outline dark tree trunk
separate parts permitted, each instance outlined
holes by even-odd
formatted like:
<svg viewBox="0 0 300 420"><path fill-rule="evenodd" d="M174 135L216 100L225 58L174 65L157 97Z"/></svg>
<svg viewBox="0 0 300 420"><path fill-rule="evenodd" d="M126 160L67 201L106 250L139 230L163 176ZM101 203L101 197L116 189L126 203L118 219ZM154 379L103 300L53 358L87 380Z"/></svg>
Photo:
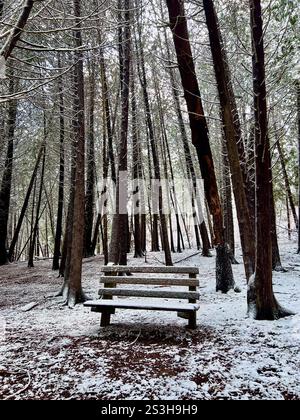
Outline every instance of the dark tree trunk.
<svg viewBox="0 0 300 420"><path fill-rule="evenodd" d="M14 152L14 138L16 125L17 111L17 101L10 101L8 108L7 133L7 141L8 141L6 157L4 171L2 179L0 195L0 265L4 265L9 261L7 253L7 241L8 225L10 205L12 180ZM14 81L11 76L9 83L10 87L10 94L14 94Z"/></svg>
<svg viewBox="0 0 300 420"><path fill-rule="evenodd" d="M15 249L23 223L26 213L30 199L33 188L34 187L40 163L44 153L44 147L45 147L44 143L43 143L40 148L35 166L30 182L24 201L20 214L16 229L9 249L8 258L11 263L14 259Z"/></svg>
<svg viewBox="0 0 300 420"><path fill-rule="evenodd" d="M273 184L271 181L271 227L272 249L272 264L273 270L280 272L285 272L284 268L282 266L280 253L278 240L277 229L277 222L276 211L274 193Z"/></svg>
<svg viewBox="0 0 300 420"><path fill-rule="evenodd" d="M63 81L60 77L59 82L59 101L60 123L60 152L59 175L58 202L57 217L56 226L55 243L54 250L53 263L52 270L59 270L60 265L59 261L61 254L61 242L63 231L63 218L64 196L65 165L65 153L64 148L65 136L64 99L62 85L63 85ZM60 56L59 57L59 67L61 67Z"/></svg>
<svg viewBox="0 0 300 420"><path fill-rule="evenodd" d="M236 205L244 260L246 275L248 281L254 272L255 258L255 234L251 222L247 198L247 187L242 169L244 165L244 151L242 151L242 162L240 161L239 148L242 144L242 133L231 78L226 51L225 50L217 16L212 0L203 0L209 34L212 53L220 101L223 126L227 149L227 154L229 162Z"/></svg>
<svg viewBox="0 0 300 420"><path fill-rule="evenodd" d="M299 165L298 174L298 184L299 182L298 189L298 219L300 222L300 81L297 81L296 84L297 105L297 111L298 139L298 163L299 161L298 167ZM298 231L298 254L300 254L300 224L299 222Z"/></svg>
<svg viewBox="0 0 300 420"><path fill-rule="evenodd" d="M285 183L286 191L288 197L289 203L293 216L296 228L298 229L298 225L299 221L294 202L294 200L286 167L286 166L284 153L281 146L280 140L281 139L277 138L276 142L278 150L283 174Z"/></svg>
<svg viewBox="0 0 300 420"><path fill-rule="evenodd" d="M274 320L288 315L280 306L277 302L273 292L272 271L272 210L273 206L272 187L272 177L270 147L268 135L267 97L266 84L265 63L262 13L260 0L250 0L252 41L253 49L253 72L254 94L255 124L256 164L256 259L255 274L251 279L248 291L248 295L249 313L257 320Z"/></svg>
<svg viewBox="0 0 300 420"><path fill-rule="evenodd" d="M142 39L141 26L139 22L138 27L138 43L139 57L141 68L141 82L146 112L146 117L153 162L155 180L159 182L161 181L160 165L159 160L157 146L151 114L150 102L148 92L146 72ZM157 225L159 216L161 230L162 244L165 255L165 262L168 267L173 265L168 233L167 220L163 210L163 204L162 189L160 186L159 188L157 200L158 208L153 217L154 222L153 227L154 238L157 246L158 244L158 232Z"/></svg>
<svg viewBox="0 0 300 420"><path fill-rule="evenodd" d="M69 238L67 260L65 272L65 283L66 287L63 294L69 307L73 307L78 303L83 302L85 299L82 289L82 264L84 244L85 195L85 120L84 79L83 56L81 49L82 47L81 22L81 0L74 0L74 6L75 24L74 35L76 50L74 54L74 108L73 129L74 133L73 146L73 156L77 157L73 160L74 170L74 181L71 190L72 215L69 228L71 232L71 238Z"/></svg>
<svg viewBox="0 0 300 420"><path fill-rule="evenodd" d="M132 97L131 101L132 109L132 141L133 171L133 178L136 183L133 193L135 206L133 210L134 212L134 258L140 258L144 255L142 243L142 237L141 216L142 212L141 203L141 187L142 177L142 163L140 145L140 135L138 125L137 109L137 105L135 85L135 76L134 67L131 63L131 91Z"/></svg>
<svg viewBox="0 0 300 420"><path fill-rule="evenodd" d="M43 157L40 176L40 180L39 193L36 208L36 214L35 221L33 226L30 247L29 252L28 265L29 269L34 267L34 256L36 244L38 240L39 231L39 227L40 213L42 201L44 177L45 172L46 152L46 146L44 146ZM46 130L47 132L46 125L46 120L44 116L44 121L45 141L46 139Z"/></svg>
<svg viewBox="0 0 300 420"><path fill-rule="evenodd" d="M210 144L207 122L205 117L198 83L196 75L196 71L190 44L186 17L185 16L184 3L180 0L167 0L171 26L184 93L185 98L189 113L190 124L192 133L192 142L196 148L204 184L205 193L209 208L214 220L214 225L215 243L217 247L217 290L226 293L235 287L232 269L224 235L223 218L221 205Z"/></svg>
<svg viewBox="0 0 300 420"><path fill-rule="evenodd" d="M95 73L94 68L92 63L89 78L90 84L89 123L89 127L87 151L87 176L86 187L85 210L85 244L84 255L86 258L94 256L94 250L92 244L93 225L94 219L95 197L95 175L96 171L95 164L95 147L94 122L95 118L94 114L95 106Z"/></svg>
<svg viewBox="0 0 300 420"><path fill-rule="evenodd" d="M34 0L26 0L25 5L24 5L20 15L9 36L5 44L0 52L0 56L3 56L6 60L10 57L12 52L19 40L24 29L26 25L35 2Z"/></svg>
<svg viewBox="0 0 300 420"><path fill-rule="evenodd" d="M119 249L118 264L123 265L127 265L128 239L128 233L129 229L127 207L128 186L127 184L128 178L126 173L126 180L121 178L120 174L123 173L123 178L125 173L128 171L128 137L129 115L130 73L131 51L131 0L124 0L124 33L121 52L123 58L120 60L121 78L121 107L122 111L121 122L121 129L119 149L119 158L118 167L119 173L117 187L117 202L119 201L121 190L122 192L122 199L117 209L118 215L118 233Z"/></svg>
<svg viewBox="0 0 300 420"><path fill-rule="evenodd" d="M205 221L201 221L200 226L198 226L199 222L199 218L197 212L197 204L195 198L197 194L197 178L189 142L181 108L180 103L180 94L176 86L176 81L172 65L171 54L167 37L167 33L165 29L164 33L169 65L168 69L171 81L172 89L172 93L175 105L181 137L184 149L188 177L193 183L193 190L191 197L192 208L194 209L194 225L197 248L199 250L201 249L201 245L199 231L201 236L203 245L202 251L202 255L206 257L212 257L210 252L211 246ZM198 213L202 214L202 209L198 208Z"/></svg>
<svg viewBox="0 0 300 420"><path fill-rule="evenodd" d="M223 146L222 154L223 160L223 175L222 179L223 183L222 199L225 231L225 240L229 247L232 257L232 263L238 263L235 259L235 245L234 224L233 211L232 194L231 179L227 148L224 140L222 144Z"/></svg>

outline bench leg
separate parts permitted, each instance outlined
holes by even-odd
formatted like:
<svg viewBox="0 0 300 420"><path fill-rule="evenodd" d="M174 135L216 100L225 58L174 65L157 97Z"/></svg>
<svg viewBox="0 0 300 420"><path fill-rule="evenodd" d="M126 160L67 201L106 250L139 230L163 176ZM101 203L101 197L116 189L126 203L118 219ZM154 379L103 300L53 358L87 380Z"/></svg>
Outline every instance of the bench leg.
<svg viewBox="0 0 300 420"><path fill-rule="evenodd" d="M103 312L101 318L101 327L106 327L110 325L111 315L111 313L107 312Z"/></svg>
<svg viewBox="0 0 300 420"><path fill-rule="evenodd" d="M189 329L193 329L193 330L197 328L197 314L196 312L192 312L194 313L190 314L189 318L189 322L188 327Z"/></svg>

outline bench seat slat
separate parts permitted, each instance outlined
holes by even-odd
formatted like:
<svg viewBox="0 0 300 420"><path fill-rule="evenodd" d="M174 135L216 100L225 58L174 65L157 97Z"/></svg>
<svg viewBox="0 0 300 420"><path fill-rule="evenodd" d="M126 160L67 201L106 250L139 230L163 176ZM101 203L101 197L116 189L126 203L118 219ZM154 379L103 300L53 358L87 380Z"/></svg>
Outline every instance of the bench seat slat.
<svg viewBox="0 0 300 420"><path fill-rule="evenodd" d="M126 273L134 273L157 274L189 274L198 275L200 271L198 267L170 267L162 266L158 267L152 266L144 266L136 267L138 266L133 267L127 266L105 266L101 268L101 272L108 274L113 273L117 273L121 272Z"/></svg>
<svg viewBox="0 0 300 420"><path fill-rule="evenodd" d="M146 285L177 286L198 287L200 284L199 280L195 279L181 278L182 279L166 278L153 278L131 277L109 277L105 276L100 278L100 283L105 284L117 284L140 285Z"/></svg>
<svg viewBox="0 0 300 420"><path fill-rule="evenodd" d="M199 292L192 292L172 291L154 290L146 289L142 290L142 289L137 290L129 289L106 288L99 290L99 296L113 296L136 297L156 298L173 299L182 299L195 300L199 300L200 296Z"/></svg>
<svg viewBox="0 0 300 420"><path fill-rule="evenodd" d="M89 301L84 303L85 307L97 308L99 310L103 309L104 311L111 308L118 309L125 309L148 310L168 311L181 312L196 312L200 309L200 305L196 304L165 303L146 302L130 301L119 300L107 301L99 300L97 301Z"/></svg>

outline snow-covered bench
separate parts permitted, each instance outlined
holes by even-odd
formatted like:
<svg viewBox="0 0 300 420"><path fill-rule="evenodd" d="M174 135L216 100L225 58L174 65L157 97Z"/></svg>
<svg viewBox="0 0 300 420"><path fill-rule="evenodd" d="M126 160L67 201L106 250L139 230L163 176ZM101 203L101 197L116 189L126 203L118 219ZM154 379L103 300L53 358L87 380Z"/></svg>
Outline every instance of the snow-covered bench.
<svg viewBox="0 0 300 420"><path fill-rule="evenodd" d="M116 309L125 309L167 311L177 312L179 317L189 320L189 328L194 330L197 326L197 311L201 308L198 303L200 296L197 290L199 286L199 281L197 277L199 273L199 269L194 267L160 267L146 266L142 267L118 266L105 266L101 270L104 275L100 280L100 284L104 286L99 291L100 300L86 302L84 305L91 308L92 312L102 313L101 328L110 325L111 315L115 314ZM175 290L175 287L187 287L188 291ZM151 298L157 298L161 301L148 300ZM187 299L187 303L177 302ZM148 286L159 286L156 288L151 288ZM134 288L128 288L128 286L137 286ZM118 297L119 299L112 300L114 297ZM175 278L178 274L181 278ZM121 288L122 285L127 288Z"/></svg>

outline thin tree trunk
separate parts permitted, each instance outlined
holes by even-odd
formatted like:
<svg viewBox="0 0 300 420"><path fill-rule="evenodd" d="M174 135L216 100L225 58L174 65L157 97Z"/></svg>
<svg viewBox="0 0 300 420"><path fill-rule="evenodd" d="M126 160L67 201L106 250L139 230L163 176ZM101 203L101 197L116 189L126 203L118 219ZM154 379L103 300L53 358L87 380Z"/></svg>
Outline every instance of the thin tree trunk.
<svg viewBox="0 0 300 420"><path fill-rule="evenodd" d="M282 170L285 182L286 192L288 197L289 203L293 216L296 228L298 229L298 225L299 221L294 202L293 194L292 193L289 179L286 167L285 158L281 145L280 140L281 139L277 138L276 142L279 154Z"/></svg>
<svg viewBox="0 0 300 420"><path fill-rule="evenodd" d="M134 210L134 256L136 258L140 258L144 256L143 248L142 243L142 237L141 216L142 212L141 203L141 189L143 188L141 184L142 180L142 163L140 145L140 135L138 126L137 107L137 103L135 83L135 76L134 67L131 62L131 91L132 97L131 101L132 111L132 140L133 172L133 178L136 183L135 188L133 192L135 205Z"/></svg>
<svg viewBox="0 0 300 420"><path fill-rule="evenodd" d="M204 184L205 193L212 216L213 214L215 241L217 248L217 267L216 271L217 283L217 290L226 293L235 287L231 263L224 235L223 218L221 205L210 144L207 122L205 117L198 83L196 75L196 71L190 43L186 17L185 16L184 3L180 0L167 0L171 26L184 93L185 98L189 113L190 124L192 133L192 142L196 148Z"/></svg>
<svg viewBox="0 0 300 420"><path fill-rule="evenodd" d="M140 24L139 23L138 28L139 57L141 68L141 81L145 105L146 113L147 124L149 132L149 137L152 155L154 170L155 179L158 183L161 181L160 166L157 148L157 146L151 114L150 103L149 99L147 81L145 65L143 45L142 44L142 36ZM159 216L161 228L163 247L165 254L165 262L168 267L173 265L170 246L168 234L167 220L163 210L163 204L162 189L163 188L159 187L158 196L158 214L154 214L154 222L157 222Z"/></svg>
<svg viewBox="0 0 300 420"><path fill-rule="evenodd" d="M232 258L232 263L236 264L237 262L235 259L235 243L234 226L233 209L232 196L231 179L227 148L226 146L225 139L222 141L223 173L222 179L223 181L223 195L222 193L223 201L223 212L224 218L225 234L226 242L229 246L231 252Z"/></svg>
<svg viewBox="0 0 300 420"><path fill-rule="evenodd" d="M59 270L60 265L59 261L61 254L61 242L63 231L63 218L64 196L65 167L65 145L64 147L65 139L65 122L64 113L65 109L64 104L64 99L63 92L62 88L63 82L62 78L59 78L59 101L60 123L60 152L59 175L58 202L57 217L56 227L55 242L54 250L53 263L52 270ZM59 55L58 62L58 66L61 67L61 60Z"/></svg>
<svg viewBox="0 0 300 420"><path fill-rule="evenodd" d="M94 68L92 63L91 65L92 67L90 71L89 79L90 83L89 124L88 143L87 148L87 177L86 188L85 211L85 245L84 256L88 258L94 256L94 251L92 245L92 238L94 217L95 199L95 175L96 171L95 164L95 144L94 125L95 118L94 114L95 108L95 73Z"/></svg>
<svg viewBox="0 0 300 420"><path fill-rule="evenodd" d="M40 148L35 166L30 182L24 201L20 214L16 229L11 243L10 246L8 256L9 261L13 262L15 251L15 249L19 236L23 223L28 206L31 195L36 179L37 174L40 164L42 158L44 153L44 147L45 147L44 143L43 143Z"/></svg>
<svg viewBox="0 0 300 420"><path fill-rule="evenodd" d="M290 197L286 196L286 203L287 217L288 233L288 238L290 242L292 238L291 233L292 233L291 226L291 218L289 204L289 198Z"/></svg>
<svg viewBox="0 0 300 420"><path fill-rule="evenodd" d="M298 219L300 222L300 83L299 79L296 83L296 87L297 105L297 115L298 135L298 185ZM297 253L300 254L300 224L299 222L298 231L298 249Z"/></svg>
<svg viewBox="0 0 300 420"><path fill-rule="evenodd" d="M31 244L29 252L28 265L29 269L34 267L34 257L36 242L38 241L39 227L40 213L42 201L43 190L44 176L45 172L46 152L46 147L45 145L44 150L42 164L41 169L39 194L36 207L36 216L35 221L32 232ZM46 120L44 116L44 124L45 140L47 135L46 130Z"/></svg>

